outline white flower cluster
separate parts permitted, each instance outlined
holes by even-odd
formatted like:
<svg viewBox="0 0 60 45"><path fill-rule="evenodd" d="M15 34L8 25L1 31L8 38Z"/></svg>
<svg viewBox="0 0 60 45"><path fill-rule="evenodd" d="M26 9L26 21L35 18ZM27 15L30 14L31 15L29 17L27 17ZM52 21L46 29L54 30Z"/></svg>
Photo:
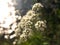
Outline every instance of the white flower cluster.
<svg viewBox="0 0 60 45"><path fill-rule="evenodd" d="M46 21L37 21L35 25L35 28L40 31L44 31L46 27Z"/></svg>
<svg viewBox="0 0 60 45"><path fill-rule="evenodd" d="M42 7L44 7L41 3L38 3L34 4L34 6L32 8L33 11L38 11L42 9Z"/></svg>
<svg viewBox="0 0 60 45"><path fill-rule="evenodd" d="M34 11L35 7L37 8L40 8L41 6L43 7L40 3L37 3L33 5L32 10L30 10L27 12L26 15L22 17L21 21L20 21L20 23L19 23L18 28L19 28L18 31L20 31L21 32L21 35L20 35L20 41L22 41L25 40L26 41L32 34L34 29L35 31L44 31L46 27L46 22L45 19L42 18L40 18L40 16L44 16L40 14L40 12L39 13L35 13L35 11ZM39 7L36 7L37 6L39 5ZM37 5L35 6L35 5ZM37 11L37 10L36 11ZM42 19L43 19L43 20Z"/></svg>

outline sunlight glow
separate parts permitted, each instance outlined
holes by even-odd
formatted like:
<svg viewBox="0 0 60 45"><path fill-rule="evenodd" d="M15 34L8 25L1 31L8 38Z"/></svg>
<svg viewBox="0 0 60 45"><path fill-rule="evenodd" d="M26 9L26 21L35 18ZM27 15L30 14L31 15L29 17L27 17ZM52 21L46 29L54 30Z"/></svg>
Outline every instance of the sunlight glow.
<svg viewBox="0 0 60 45"><path fill-rule="evenodd" d="M11 24L13 19L13 16L15 16L15 7L13 5L15 4L11 1L13 0L7 0L3 1L5 0L0 0L0 23L8 23L6 24L2 24L6 26L7 26Z"/></svg>
<svg viewBox="0 0 60 45"><path fill-rule="evenodd" d="M21 16L16 15L16 11L14 5L16 4L15 1L16 0L0 0L0 36L2 34L6 34L3 36L7 39L8 39L10 32L11 34L14 30L15 32L15 28L17 27L17 22L16 22L18 18L22 18L21 17ZM13 35L9 38L12 38L17 35ZM20 20L21 19L19 19L19 20Z"/></svg>

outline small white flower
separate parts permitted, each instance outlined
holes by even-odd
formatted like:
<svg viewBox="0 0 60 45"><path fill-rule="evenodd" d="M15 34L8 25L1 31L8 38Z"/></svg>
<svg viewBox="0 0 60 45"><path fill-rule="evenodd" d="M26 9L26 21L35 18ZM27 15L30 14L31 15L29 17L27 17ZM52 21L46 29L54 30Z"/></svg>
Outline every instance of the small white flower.
<svg viewBox="0 0 60 45"><path fill-rule="evenodd" d="M10 39L14 38L15 36L16 38L16 34L14 34L10 36Z"/></svg>
<svg viewBox="0 0 60 45"><path fill-rule="evenodd" d="M9 35L5 35L4 38L7 39L9 38Z"/></svg>

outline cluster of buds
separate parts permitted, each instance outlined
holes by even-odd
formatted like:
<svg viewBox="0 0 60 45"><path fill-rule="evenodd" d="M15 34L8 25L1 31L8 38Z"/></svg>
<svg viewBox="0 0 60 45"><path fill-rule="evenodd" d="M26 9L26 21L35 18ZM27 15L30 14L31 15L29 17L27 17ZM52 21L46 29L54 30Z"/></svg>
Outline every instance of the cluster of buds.
<svg viewBox="0 0 60 45"><path fill-rule="evenodd" d="M25 16L23 16L18 26L19 29L17 29L21 31L20 39L20 43L21 41L25 42L22 40L26 40L25 41L29 38L31 37L29 36L32 36L34 31L44 31L46 28L46 20L42 18L39 17L44 15L39 14L42 12L37 12L37 13L35 12L39 10L37 9L39 9L43 8L42 4L38 3L37 3L33 5L32 10L30 10L27 12ZM40 7L41 7L42 8L40 8Z"/></svg>

